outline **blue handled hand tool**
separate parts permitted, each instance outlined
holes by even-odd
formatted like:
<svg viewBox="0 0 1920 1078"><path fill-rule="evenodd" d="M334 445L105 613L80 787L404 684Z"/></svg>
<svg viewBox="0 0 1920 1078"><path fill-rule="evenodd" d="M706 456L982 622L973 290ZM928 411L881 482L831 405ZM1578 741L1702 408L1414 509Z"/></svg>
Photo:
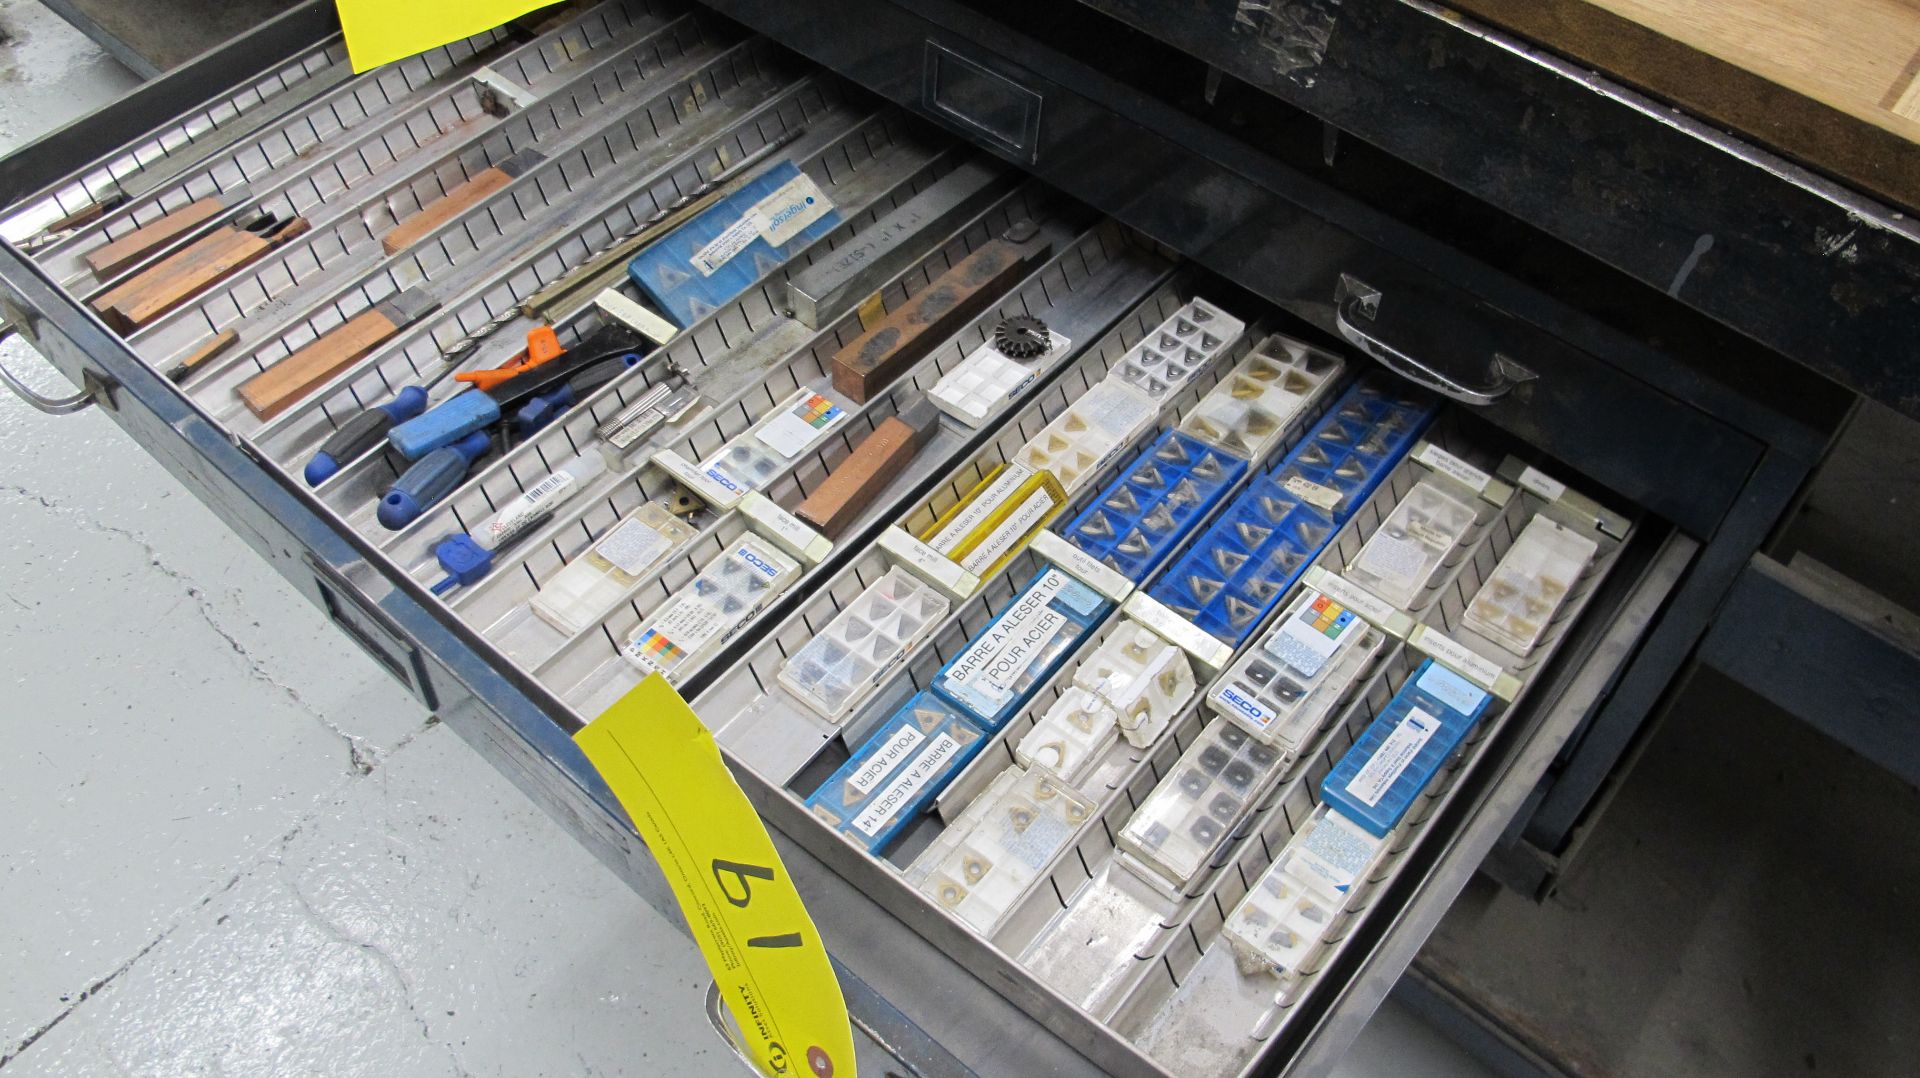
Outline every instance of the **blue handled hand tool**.
<svg viewBox="0 0 1920 1078"><path fill-rule="evenodd" d="M477 431L467 435L455 443L430 452L406 470L382 497L376 511L377 520L387 530L398 531L412 523L427 509L452 492L466 476L472 464L491 449L492 436L484 431Z"/></svg>
<svg viewBox="0 0 1920 1078"><path fill-rule="evenodd" d="M371 407L347 420L325 441L304 468L303 477L309 486L317 486L330 478L349 462L379 444L394 427L420 415L425 411L428 399L427 391L421 386L406 386L388 403Z"/></svg>

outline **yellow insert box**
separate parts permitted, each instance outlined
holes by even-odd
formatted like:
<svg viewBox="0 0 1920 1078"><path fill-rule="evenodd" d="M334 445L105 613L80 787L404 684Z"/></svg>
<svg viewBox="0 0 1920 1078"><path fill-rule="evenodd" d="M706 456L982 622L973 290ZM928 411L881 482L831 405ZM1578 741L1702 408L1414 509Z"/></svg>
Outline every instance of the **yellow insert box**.
<svg viewBox="0 0 1920 1078"><path fill-rule="evenodd" d="M1067 505L1066 491L1050 472L1003 464L974 487L960 502L939 517L920 538L973 575L985 579L994 575Z"/></svg>

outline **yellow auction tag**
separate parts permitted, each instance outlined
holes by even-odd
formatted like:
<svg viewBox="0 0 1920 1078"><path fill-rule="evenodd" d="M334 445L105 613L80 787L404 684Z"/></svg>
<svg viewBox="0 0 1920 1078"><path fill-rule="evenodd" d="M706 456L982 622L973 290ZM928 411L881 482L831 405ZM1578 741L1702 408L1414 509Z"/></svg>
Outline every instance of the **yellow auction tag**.
<svg viewBox="0 0 1920 1078"><path fill-rule="evenodd" d="M492 29L529 12L552 4L554 0L376 0L335 0L352 68L356 73Z"/></svg>
<svg viewBox="0 0 1920 1078"><path fill-rule="evenodd" d="M654 673L575 735L576 742L610 787L660 865L754 1059L768 1075L810 1074L822 1078L856 1076L851 1028L842 994L824 947L762 823L725 764L710 732L664 678Z"/></svg>

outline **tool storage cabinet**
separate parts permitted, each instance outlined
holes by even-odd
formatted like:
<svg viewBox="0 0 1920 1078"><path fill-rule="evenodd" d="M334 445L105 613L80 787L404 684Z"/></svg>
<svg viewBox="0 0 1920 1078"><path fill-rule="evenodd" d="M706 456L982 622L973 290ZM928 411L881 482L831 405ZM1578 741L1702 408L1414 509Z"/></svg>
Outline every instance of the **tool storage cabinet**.
<svg viewBox="0 0 1920 1078"><path fill-rule="evenodd" d="M920 402L1013 315L1037 316L1065 343L977 425L948 418L822 555L796 556L793 582L679 679L767 820L836 961L857 1026L914 1074L1257 1073L1323 1070L1345 1049L1459 891L1591 738L1616 739L1645 717L1702 629L1770 498L1794 484L1780 447L1804 453L1822 416L1779 416L1544 285L1532 286L1418 228L1429 194L1383 209L1287 157L1286 122L1230 133L1133 59L1104 74L1072 50L1059 20L1020 34L982 7L875 0L836 5L606 0L551 13L352 78L326 4L306 5L6 160L0 302L7 322L201 497L361 647L663 911L674 908L662 879L568 735L640 679L622 648L711 562L763 528L762 508L701 504L647 454L611 462L473 585L439 596L434 542L479 523L595 442L596 430L685 372L705 404L649 447L704 460L796 392L830 393L833 354L971 254L1014 231L1046 248L1015 286L937 342L911 369L766 478L760 499L789 514L871 431ZM373 504L409 462L380 445L309 488L301 466L347 418L450 369L498 366L540 320L520 308L581 263L736 165L789 160L834 203L838 222L546 427L486 452L451 495L396 532L375 522ZM1422 428L1286 572L1260 586L1230 641L1192 659L1197 689L1148 745L1115 742L1083 781L1089 810L985 930L937 901L913 866L1019 758L1020 742L1073 687L1082 662L1184 586L1182 557L1248 520L1241 515L1377 398L1414 411ZM1140 806L1232 727L1205 692L1308 582L1342 572L1421 484L1464 477L1472 521L1373 647L1327 723L1247 789L1183 885L1150 893L1129 881L1123 838ZM1159 396L1118 444L1076 463L1049 532L952 593L851 714L829 722L781 685L787 661L901 565L901 537L925 531L1003 467L1023 464L1194 310L1246 324L1246 332ZM1287 992L1234 970L1222 926L1319 808L1325 776L1449 639L1495 656L1503 672L1492 707L1419 798ZM825 824L805 803L890 715L926 689L1031 580L1059 561L1116 587L1082 639L892 846L872 855ZM1256 347L1297 367L1299 406L1135 580L1074 561L1059 533L1139 472ZM1008 171L1004 188L860 305L812 328L788 318L785 282L984 151ZM1546 519L1585 535L1594 552L1532 647L1508 651L1475 633L1468 606L1530 526ZM647 502L673 505L691 538L637 573L610 611L569 633L529 616L532 595ZM306 228L138 329L114 332L90 304L194 237L299 217ZM394 323L277 409L248 407L238 387L373 313ZM181 234L111 273L91 272L87 253L197 204ZM603 328L601 310L583 303L547 315L567 347ZM228 330L236 340L176 378L182 358Z"/></svg>

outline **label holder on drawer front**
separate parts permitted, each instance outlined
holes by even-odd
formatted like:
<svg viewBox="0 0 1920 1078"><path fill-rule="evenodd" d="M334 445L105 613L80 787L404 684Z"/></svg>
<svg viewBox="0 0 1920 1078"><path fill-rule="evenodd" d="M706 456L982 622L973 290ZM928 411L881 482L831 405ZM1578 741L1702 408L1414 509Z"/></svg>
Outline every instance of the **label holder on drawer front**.
<svg viewBox="0 0 1920 1078"><path fill-rule="evenodd" d="M925 46L922 92L922 108L950 121L970 135L1030 166L1036 162L1044 96L1011 78L930 39Z"/></svg>
<svg viewBox="0 0 1920 1078"><path fill-rule="evenodd" d="M367 600L338 570L309 553L302 557L313 572L321 606L333 622L371 658L399 681L430 711L438 707L420 652L390 620Z"/></svg>

